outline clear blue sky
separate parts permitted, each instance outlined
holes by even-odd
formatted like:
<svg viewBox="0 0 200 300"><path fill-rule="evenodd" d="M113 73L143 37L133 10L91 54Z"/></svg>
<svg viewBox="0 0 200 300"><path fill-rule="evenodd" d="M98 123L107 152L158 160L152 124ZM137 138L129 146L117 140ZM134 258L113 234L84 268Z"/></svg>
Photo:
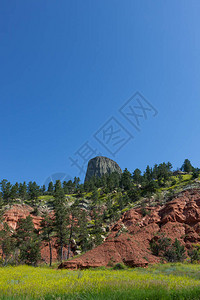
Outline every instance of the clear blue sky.
<svg viewBox="0 0 200 300"><path fill-rule="evenodd" d="M77 166L72 166L69 157L80 159L80 155L76 152L86 141L101 154L116 160L123 170L126 166L131 171L138 167L143 171L147 164L152 165L169 160L175 168L180 167L185 158L189 158L194 165L200 167L199 157L200 107L200 0L185 1L175 0L168 1L158 0L127 0L123 1L113 0L56 1L52 0L44 1L26 0L14 1L0 0L0 100L1 104L0 131L0 180L5 178L12 182L36 180L41 186L47 177L55 173L64 173L72 177L80 175ZM119 122L133 137L113 156L94 136L111 117ZM142 123L140 133L119 111L120 107L138 90L159 113L154 117L150 111L146 120L140 119Z"/></svg>

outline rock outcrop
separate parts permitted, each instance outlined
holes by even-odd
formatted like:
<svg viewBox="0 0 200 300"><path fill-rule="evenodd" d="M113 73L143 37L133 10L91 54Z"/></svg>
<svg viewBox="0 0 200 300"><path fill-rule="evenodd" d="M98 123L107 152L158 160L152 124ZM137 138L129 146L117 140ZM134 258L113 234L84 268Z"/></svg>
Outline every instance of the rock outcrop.
<svg viewBox="0 0 200 300"><path fill-rule="evenodd" d="M35 229L39 230L42 218L43 217L34 215L34 209L28 205L24 204L15 204L10 207L10 208L6 210L3 216L5 222L7 222L11 229L16 230L17 226L17 222L21 219L23 219L30 215L31 215ZM43 262L48 263L50 259L49 254L49 246L47 242L43 242L41 246L41 257ZM52 259L53 261L57 261L58 255L58 246L56 242L56 239L52 239ZM67 259L67 255L68 249L64 248L63 251L64 259ZM73 254L72 251L71 253L70 251L70 258Z"/></svg>
<svg viewBox="0 0 200 300"><path fill-rule="evenodd" d="M162 206L139 208L132 209L124 213L119 221L110 228L109 234L103 243L99 246L78 257L65 262L59 268L82 269L91 267L106 266L113 265L117 263L123 263L129 266L135 267L140 266L144 267L151 263L151 264L160 262L160 258L153 255L150 249L150 241L159 237L164 234L167 237L171 238L172 242L177 238L187 249L191 249L192 244L200 243L200 189L190 189L184 191ZM16 229L18 220L22 218L26 218L30 214L32 217L35 228L40 229L41 216L35 216L33 208L28 205L16 204L5 211L4 216L5 220L14 231ZM42 258L47 264L49 261L49 252L48 243L43 243L41 249ZM52 241L53 260L57 261L57 252L58 248L55 240ZM64 249L64 259L67 259L67 249ZM74 256L72 252L70 256Z"/></svg>
<svg viewBox="0 0 200 300"><path fill-rule="evenodd" d="M93 176L100 177L105 174L110 174L113 172L117 172L121 174L122 172L122 171L118 164L114 161L106 157L101 156L97 156L89 161L88 164L85 180L86 181L87 181Z"/></svg>
<svg viewBox="0 0 200 300"><path fill-rule="evenodd" d="M17 224L17 223L20 219L24 219L28 216L31 215L32 219L33 219L34 227L37 229L39 229L40 223L42 219L43 218L39 216L35 216L33 213L34 209L28 205L24 204L15 204L10 207L10 208L6 210L3 217L4 217L5 222L7 222L10 227L14 230L16 230Z"/></svg>
<svg viewBox="0 0 200 300"><path fill-rule="evenodd" d="M103 244L87 252L81 256L65 262L59 267L62 268L76 269L78 268L82 269L90 267L105 266L118 263L123 263L131 267L141 266L145 267L150 263L157 263L161 260L159 257L152 255L150 248L150 241L163 234L167 237L171 238L172 242L177 238L187 249L191 248L192 243L200 243L200 190L191 189L182 193L164 206L150 207L146 207L146 214L144 217L144 209L138 208L125 212L119 221L111 228L110 233Z"/></svg>

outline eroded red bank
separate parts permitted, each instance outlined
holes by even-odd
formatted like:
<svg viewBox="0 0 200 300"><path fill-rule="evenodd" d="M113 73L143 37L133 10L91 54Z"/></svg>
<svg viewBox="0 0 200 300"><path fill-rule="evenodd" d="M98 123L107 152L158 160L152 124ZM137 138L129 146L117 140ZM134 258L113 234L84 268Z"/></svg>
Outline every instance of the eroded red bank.
<svg viewBox="0 0 200 300"><path fill-rule="evenodd" d="M178 197L169 202L163 206L149 207L145 208L151 212L143 217L141 208L136 209L132 209L124 214L118 222L111 228L110 233L103 244L74 259L62 263L59 267L72 269L105 266L118 263L123 263L129 266L136 266L144 267L151 263L158 263L161 258L152 255L149 244L152 238L163 233L174 241L177 237L187 249L191 248L192 243L200 243L200 190L189 190L184 192ZM30 214L33 209L26 205L13 205L12 208L6 211L4 216L6 221L15 230L19 218L24 218ZM49 259L49 253L48 244L43 243L41 251L43 260L48 263ZM42 217L33 216L34 226L38 229ZM57 247L54 240L53 247L53 260L57 260Z"/></svg>

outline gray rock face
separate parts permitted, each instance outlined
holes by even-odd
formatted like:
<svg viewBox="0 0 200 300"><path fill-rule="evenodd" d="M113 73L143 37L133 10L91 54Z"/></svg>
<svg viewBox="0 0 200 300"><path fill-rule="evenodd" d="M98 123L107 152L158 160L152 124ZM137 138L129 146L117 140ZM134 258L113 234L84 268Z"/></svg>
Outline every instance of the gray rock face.
<svg viewBox="0 0 200 300"><path fill-rule="evenodd" d="M122 172L122 171L118 164L114 161L106 157L101 156L97 156L89 161L88 164L85 180L86 181L87 181L93 176L100 177L105 174L109 174L113 172L117 172L121 174Z"/></svg>

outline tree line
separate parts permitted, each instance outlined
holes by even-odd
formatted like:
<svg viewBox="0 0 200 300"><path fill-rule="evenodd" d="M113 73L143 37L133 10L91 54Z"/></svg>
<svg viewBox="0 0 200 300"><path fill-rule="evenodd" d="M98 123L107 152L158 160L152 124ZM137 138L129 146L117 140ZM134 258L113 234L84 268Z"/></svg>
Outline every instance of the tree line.
<svg viewBox="0 0 200 300"><path fill-rule="evenodd" d="M147 191L151 191L158 187L164 187L169 179L173 174L172 169L172 165L170 162L166 163L164 162L158 165L156 163L152 168L148 165L143 173L139 168L135 169L133 173L129 172L126 167L122 174L115 172L111 174L104 174L101 178L97 177L92 177L88 182L87 180L84 184L80 184L80 177L75 177L73 181L71 180L62 182L62 188L65 194L71 194L78 193L81 198L82 192L90 192L97 188L103 187L106 193L108 193L116 188L120 188L124 190L128 190L134 185L141 185ZM13 186L8 180L4 179L0 182L1 191L0 196L0 202L4 201L6 205L7 203L12 203L15 199L19 198L19 199L32 201L33 205L39 196L46 195L54 195L55 189L55 185L51 180L46 188L46 185L40 186L35 182L30 181L28 184L26 182L20 183L16 182ZM199 168L193 167L191 163L188 159L186 159L180 169L181 171L193 174L193 179L199 176L200 172Z"/></svg>

